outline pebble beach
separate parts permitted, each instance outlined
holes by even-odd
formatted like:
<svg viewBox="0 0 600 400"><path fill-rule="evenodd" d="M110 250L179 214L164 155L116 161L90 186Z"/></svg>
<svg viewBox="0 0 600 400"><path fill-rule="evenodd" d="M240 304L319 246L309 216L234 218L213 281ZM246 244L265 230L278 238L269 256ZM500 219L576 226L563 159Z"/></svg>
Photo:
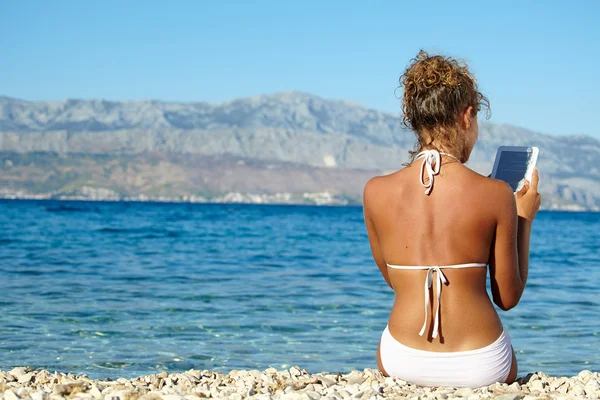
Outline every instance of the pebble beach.
<svg viewBox="0 0 600 400"><path fill-rule="evenodd" d="M30 399L39 400L87 399L134 400L138 399L159 400L192 400L209 398L238 400L247 398L259 400L276 399L301 400L322 399L395 399L399 398L437 400L461 398L466 399L528 400L533 399L600 399L600 373L585 370L570 378L549 376L542 372L526 375L510 385L499 383L475 389L443 387L431 388L414 386L400 379L385 377L377 370L369 369L342 374L338 373L324 373L310 374L297 366L284 371L271 368L264 370L233 370L226 374L207 370L191 370L181 373L171 373L163 372L131 379L95 380L85 376L18 367L8 371L0 371L0 399L7 400Z"/></svg>

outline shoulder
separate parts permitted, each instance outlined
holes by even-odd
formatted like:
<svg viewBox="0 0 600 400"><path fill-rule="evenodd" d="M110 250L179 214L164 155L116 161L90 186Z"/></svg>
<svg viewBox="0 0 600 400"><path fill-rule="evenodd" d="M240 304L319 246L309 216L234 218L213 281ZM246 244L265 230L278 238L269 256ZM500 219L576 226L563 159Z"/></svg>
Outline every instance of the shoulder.
<svg viewBox="0 0 600 400"><path fill-rule="evenodd" d="M363 191L363 206L365 210L372 209L380 209L390 197L393 194L391 188L398 188L399 183L398 180L398 171L388 175L374 176L365 183Z"/></svg>
<svg viewBox="0 0 600 400"><path fill-rule="evenodd" d="M506 182L488 177L480 176L483 191L486 195L482 197L499 213L506 213L516 207L515 197L511 186Z"/></svg>
<svg viewBox="0 0 600 400"><path fill-rule="evenodd" d="M503 181L491 178L491 177L482 175L475 171L467 168L468 172L471 176L471 182L484 191L495 197L499 197L506 200L515 196L509 184Z"/></svg>
<svg viewBox="0 0 600 400"><path fill-rule="evenodd" d="M366 183L363 190L363 207L366 209L371 205L373 201L380 197L383 187L385 184L385 180L383 176L376 176L369 179Z"/></svg>
<svg viewBox="0 0 600 400"><path fill-rule="evenodd" d="M379 191L384 183L385 177L383 176L375 176L371 178L365 183L365 185L363 191L363 195L366 196L372 196L375 192Z"/></svg>
<svg viewBox="0 0 600 400"><path fill-rule="evenodd" d="M493 195L498 197L500 199L498 200L507 201L507 199L509 203L514 201L514 194L512 189L510 185L503 181L487 177L484 177L487 183L490 187L490 191Z"/></svg>
<svg viewBox="0 0 600 400"><path fill-rule="evenodd" d="M374 199L376 198L381 199L382 197L390 192L390 187L398 187L400 184L402 170L391 173L391 174L375 176L369 179L365 184L363 191L363 199Z"/></svg>

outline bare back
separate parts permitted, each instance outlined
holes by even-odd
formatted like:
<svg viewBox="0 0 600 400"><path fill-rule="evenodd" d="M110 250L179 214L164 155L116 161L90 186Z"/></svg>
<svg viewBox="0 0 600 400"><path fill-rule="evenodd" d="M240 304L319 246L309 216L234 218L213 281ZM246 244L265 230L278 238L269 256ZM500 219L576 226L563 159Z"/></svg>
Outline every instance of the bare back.
<svg viewBox="0 0 600 400"><path fill-rule="evenodd" d="M494 241L500 202L507 198L498 194L505 192L503 184L475 173L458 162L444 160L439 174L435 176L433 189L429 195L425 194L419 176L421 166L419 161L393 174L375 178L368 183L365 194L370 199L364 203L370 237L375 236L377 249L372 249L382 255L377 264L397 295L388 323L391 334L402 343L410 347L436 352L469 350L484 347L498 338L502 331L502 325L486 291L487 268L443 269L449 283L442 286L439 339L432 340L432 320L427 321L427 328L423 337L418 334L424 319L424 282L428 270L398 270L385 267L385 263L408 266L446 266L469 263L489 263ZM433 291L430 291L430 317L434 312Z"/></svg>

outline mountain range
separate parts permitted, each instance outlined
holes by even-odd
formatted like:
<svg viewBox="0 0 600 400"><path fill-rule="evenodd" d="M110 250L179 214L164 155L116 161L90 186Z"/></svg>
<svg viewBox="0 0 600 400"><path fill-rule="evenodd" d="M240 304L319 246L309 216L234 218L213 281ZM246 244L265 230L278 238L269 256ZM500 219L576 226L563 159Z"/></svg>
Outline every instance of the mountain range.
<svg viewBox="0 0 600 400"><path fill-rule="evenodd" d="M354 102L324 99L310 94L291 91L228 101L222 104L165 102L156 100L138 101L73 100L46 102L0 97L0 194L16 192L54 196L80 193L83 188L110 191L116 198L130 196L164 196L170 198L197 196L210 200L231 193L272 195L285 192L301 203L308 193L326 192L352 202L359 202L363 185L369 177L401 168L415 142L414 134L402 126L399 115L370 109ZM480 122L479 139L467 166L485 175L490 174L497 147L501 145L526 145L540 147L539 166L545 208L600 210L600 141L587 136L561 136L547 135L514 126Z"/></svg>

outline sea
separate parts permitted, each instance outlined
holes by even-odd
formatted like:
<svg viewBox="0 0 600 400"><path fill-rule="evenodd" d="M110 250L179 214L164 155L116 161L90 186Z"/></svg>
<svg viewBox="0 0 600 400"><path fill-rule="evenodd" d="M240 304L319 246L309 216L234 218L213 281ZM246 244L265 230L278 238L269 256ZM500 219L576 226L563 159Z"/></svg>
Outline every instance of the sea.
<svg viewBox="0 0 600 400"><path fill-rule="evenodd" d="M375 353L394 299L372 259L360 207L332 207L300 206L0 200L0 369L22 366L65 372L84 373L93 378L129 378L163 371L255 369L300 367L310 372L345 372L376 367ZM566 212L539 212L533 226L529 280L519 306L507 312L499 311L503 324L512 337L522 376L539 370L555 376L573 376L583 369L600 371L600 213Z"/></svg>

